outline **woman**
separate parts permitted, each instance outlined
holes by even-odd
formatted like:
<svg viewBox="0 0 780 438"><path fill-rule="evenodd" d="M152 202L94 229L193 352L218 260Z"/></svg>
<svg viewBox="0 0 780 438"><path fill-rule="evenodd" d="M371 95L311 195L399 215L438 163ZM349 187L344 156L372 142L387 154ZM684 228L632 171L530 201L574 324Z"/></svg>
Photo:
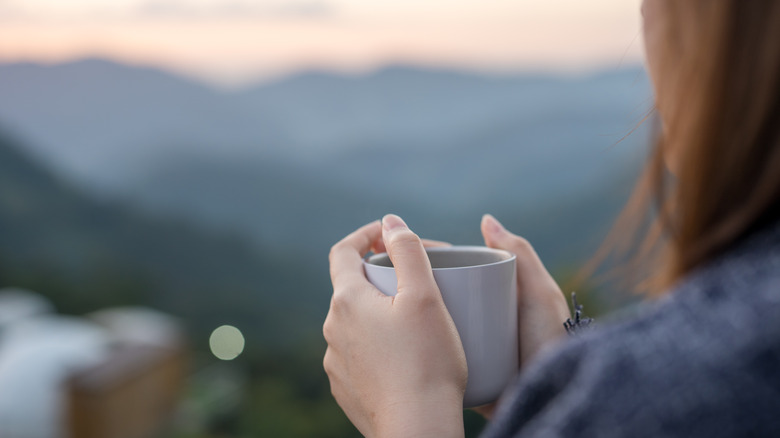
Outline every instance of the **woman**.
<svg viewBox="0 0 780 438"><path fill-rule="evenodd" d="M664 297L643 307L637 319L604 326L572 339L566 337L562 323L569 316L563 295L527 242L505 230L493 217L485 216L481 227L487 245L517 253L521 371L515 384L507 389L484 434L489 437L524 436L780 436L780 278L780 2L773 0L644 0L642 10L648 69L656 92L656 106L663 129L641 184L627 211L640 221L650 208L637 208L647 199L656 200L659 213L646 241L661 248L655 264L642 265L654 274L653 291ZM462 437L462 399L467 373L461 344L434 282L421 242L398 217L391 215L356 231L334 246L330 258L334 294L323 330L329 346L323 361L334 396L355 426L365 435L387 437ZM387 248L396 267L400 288L395 299L383 296L364 279L361 255Z"/></svg>

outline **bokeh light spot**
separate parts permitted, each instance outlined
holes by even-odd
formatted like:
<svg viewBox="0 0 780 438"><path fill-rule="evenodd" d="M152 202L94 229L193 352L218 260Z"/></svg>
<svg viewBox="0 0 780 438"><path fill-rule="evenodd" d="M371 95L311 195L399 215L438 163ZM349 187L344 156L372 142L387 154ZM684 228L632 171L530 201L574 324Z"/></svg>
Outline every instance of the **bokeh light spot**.
<svg viewBox="0 0 780 438"><path fill-rule="evenodd" d="M210 336L209 343L211 351L216 357L222 360L232 360L239 356L243 351L245 344L244 337L240 330L235 327L228 325L224 325L215 329Z"/></svg>

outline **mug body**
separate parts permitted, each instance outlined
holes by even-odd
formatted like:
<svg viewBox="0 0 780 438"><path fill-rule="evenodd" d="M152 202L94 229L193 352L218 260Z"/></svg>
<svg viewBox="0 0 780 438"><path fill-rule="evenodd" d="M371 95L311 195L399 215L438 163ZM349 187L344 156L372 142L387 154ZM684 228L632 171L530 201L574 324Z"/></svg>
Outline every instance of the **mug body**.
<svg viewBox="0 0 780 438"><path fill-rule="evenodd" d="M463 407L475 407L495 401L509 384L518 369L517 308L517 293L515 256L509 252L476 246L426 248L433 270L433 274L447 308L459 333L466 357L468 368L468 378ZM394 269L386 253L369 256L364 262L367 279L384 294L394 296L397 291L397 281Z"/></svg>

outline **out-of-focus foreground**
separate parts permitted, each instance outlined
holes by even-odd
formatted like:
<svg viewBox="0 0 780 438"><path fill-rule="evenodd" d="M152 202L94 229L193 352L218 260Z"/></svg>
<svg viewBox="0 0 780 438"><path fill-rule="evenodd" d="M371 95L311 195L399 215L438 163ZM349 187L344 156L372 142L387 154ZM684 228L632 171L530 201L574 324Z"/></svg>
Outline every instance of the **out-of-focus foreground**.
<svg viewBox="0 0 780 438"><path fill-rule="evenodd" d="M512 230L529 238L559 280L566 280L595 249L630 190L642 157L648 130L644 126L622 141L650 109L650 90L643 71L633 68L569 77L537 74L496 76L396 66L356 76L309 72L234 91L220 91L159 71L94 59L50 66L22 63L0 65L0 288L0 307L0 437L62 437L357 436L331 397L320 361L325 347L320 330L331 297L326 254L332 244L357 227L390 212L400 214L421 236L463 244L481 244L478 226L482 213L493 213ZM591 313L623 306L628 297L603 288L580 294ZM482 425L475 415L468 415L467 432L473 437Z"/></svg>

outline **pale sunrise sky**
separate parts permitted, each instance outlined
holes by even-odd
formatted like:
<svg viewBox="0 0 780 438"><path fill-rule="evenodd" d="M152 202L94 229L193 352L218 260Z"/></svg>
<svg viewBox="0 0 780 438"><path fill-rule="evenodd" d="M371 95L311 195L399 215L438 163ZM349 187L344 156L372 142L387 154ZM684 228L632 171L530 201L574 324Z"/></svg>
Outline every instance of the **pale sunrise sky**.
<svg viewBox="0 0 780 438"><path fill-rule="evenodd" d="M157 66L223 85L234 85L308 68L359 72L394 63L463 68L491 72L511 72L525 70L586 70L640 63L643 57L640 29L639 0L87 0L0 0L0 62L27 60L49 62L99 56L130 63Z"/></svg>

